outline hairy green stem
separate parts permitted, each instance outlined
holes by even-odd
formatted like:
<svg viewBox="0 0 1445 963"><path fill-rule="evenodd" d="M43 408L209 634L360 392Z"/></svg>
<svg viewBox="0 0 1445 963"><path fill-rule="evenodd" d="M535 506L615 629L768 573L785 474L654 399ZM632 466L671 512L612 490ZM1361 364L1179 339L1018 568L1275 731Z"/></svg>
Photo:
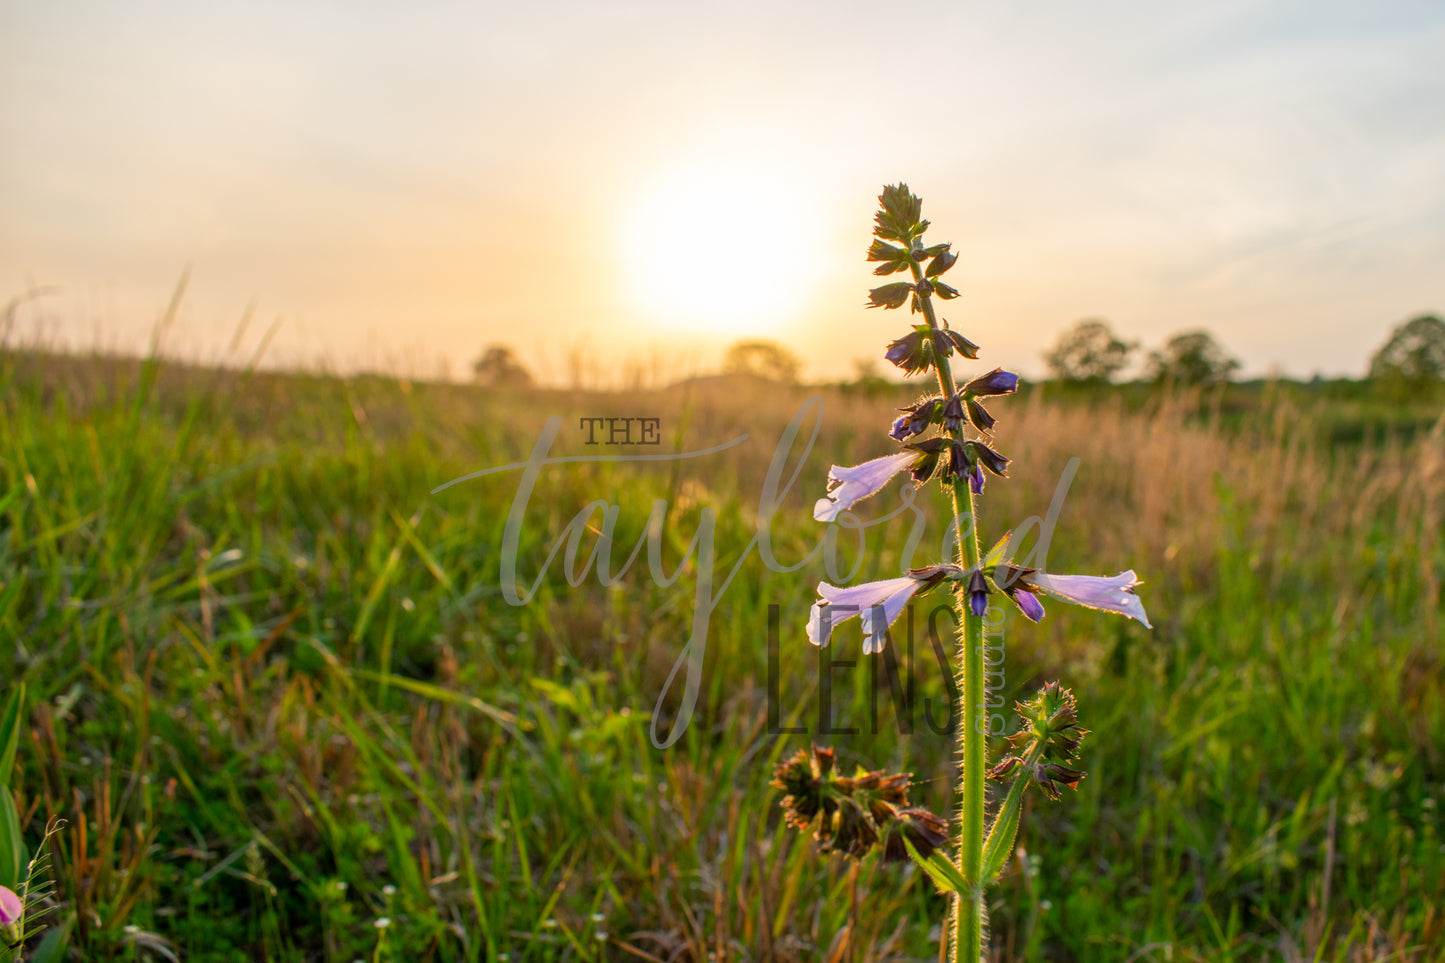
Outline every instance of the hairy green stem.
<svg viewBox="0 0 1445 963"><path fill-rule="evenodd" d="M984 653L983 620L969 612L964 593L955 592L955 605L963 629L958 660L963 700L963 716L959 723L960 785L960 823L957 866L973 891L956 895L953 908L953 934L950 958L956 963L976 963L982 954L986 917L982 874L985 833L985 775L987 768L987 735L984 720ZM975 499L967 478L954 477L951 487L952 506L958 541L958 564L968 570L978 565L980 556ZM949 358L935 351L934 360L940 388L946 400L957 391ZM939 328L931 296L920 296L923 315L931 328ZM915 283L924 280L923 265L916 258L910 263ZM915 240L914 249L922 246Z"/></svg>

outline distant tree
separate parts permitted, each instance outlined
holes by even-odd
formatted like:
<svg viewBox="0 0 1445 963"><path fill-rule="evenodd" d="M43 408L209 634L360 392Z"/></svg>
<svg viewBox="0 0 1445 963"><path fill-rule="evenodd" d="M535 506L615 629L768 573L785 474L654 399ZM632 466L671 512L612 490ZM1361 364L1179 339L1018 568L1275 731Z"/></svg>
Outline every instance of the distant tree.
<svg viewBox="0 0 1445 963"><path fill-rule="evenodd" d="M1151 352L1149 366L1151 379L1157 382L1169 381L1180 385L1198 385L1228 381L1241 366L1240 362L1225 351L1207 331L1199 330L1176 334L1170 338L1161 350Z"/></svg>
<svg viewBox="0 0 1445 963"><path fill-rule="evenodd" d="M530 386L533 381L531 374L517 359L512 349L506 345L494 344L487 347L482 355L472 366L474 378L478 383L496 387L510 387L517 388Z"/></svg>
<svg viewBox="0 0 1445 963"><path fill-rule="evenodd" d="M1096 319L1081 321L1060 335L1055 347L1043 355L1053 377L1067 382L1101 384L1107 383L1128 364L1130 355L1137 347L1137 343L1127 342L1116 337L1105 321Z"/></svg>
<svg viewBox="0 0 1445 963"><path fill-rule="evenodd" d="M723 360L724 373L750 375L786 384L792 384L796 382L801 369L801 361L789 350L771 341L753 340L736 342L728 348Z"/></svg>
<svg viewBox="0 0 1445 963"><path fill-rule="evenodd" d="M1419 386L1445 381L1445 322L1435 315L1421 315L1395 328L1389 340L1373 355L1368 376L1373 380Z"/></svg>
<svg viewBox="0 0 1445 963"><path fill-rule="evenodd" d="M874 397L891 391L896 387L882 373L876 359L866 357L854 359L852 363L854 374L853 379L842 382L842 387L848 391L860 393L866 397Z"/></svg>

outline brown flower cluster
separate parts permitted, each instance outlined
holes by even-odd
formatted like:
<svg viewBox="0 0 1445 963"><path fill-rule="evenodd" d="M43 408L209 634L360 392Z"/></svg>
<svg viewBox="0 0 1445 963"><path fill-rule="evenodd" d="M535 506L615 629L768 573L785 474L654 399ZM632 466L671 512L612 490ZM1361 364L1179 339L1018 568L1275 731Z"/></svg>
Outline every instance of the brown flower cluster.
<svg viewBox="0 0 1445 963"><path fill-rule="evenodd" d="M877 845L881 845L885 863L908 859L906 840L925 858L947 841L947 821L927 810L911 806L908 799L909 773L858 770L852 778L838 775L833 749L814 746L810 751L802 749L776 767L772 784L786 793L782 803L788 824L804 832L811 832L823 851L838 851L854 858L861 858Z"/></svg>

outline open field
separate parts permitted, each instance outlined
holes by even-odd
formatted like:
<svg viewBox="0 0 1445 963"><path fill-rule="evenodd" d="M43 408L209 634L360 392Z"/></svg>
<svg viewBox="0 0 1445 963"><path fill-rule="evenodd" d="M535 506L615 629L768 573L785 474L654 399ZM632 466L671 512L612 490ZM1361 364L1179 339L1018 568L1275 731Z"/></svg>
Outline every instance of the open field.
<svg viewBox="0 0 1445 963"><path fill-rule="evenodd" d="M824 960L933 960L942 900L911 866L849 865L782 826L770 772L776 760L816 739L851 764L912 770L917 802L950 811L953 738L924 709L945 706L949 682L931 651L923 599L910 637L895 631L898 672L915 686L911 714L844 628L821 663L802 631L824 560L803 562L827 530L810 517L828 470L887 452L883 428L911 393L852 394L731 381L625 394L538 391L516 396L463 386L254 374L11 353L0 355L0 663L5 696L26 690L12 793L31 850L53 819L49 924L82 960L297 960ZM990 480L984 499L984 540L1047 510L1070 458L1081 458L1050 546L1050 570L1104 575L1135 568L1155 629L1059 605L1036 627L1012 611L1005 627L1007 701L1057 678L1076 689L1089 737L1079 792L1025 813L1017 865L993 895L997 960L1445 960L1445 597L1445 419L1413 414L1397 436L1339 396L1264 388L1236 408L1207 397L1064 400L1036 390L995 404L1014 478ZM748 439L725 452L685 460L548 465L527 505L515 554L526 605L504 597L505 531L521 472L497 473L428 493L465 473L526 460L551 415L563 419L550 456L674 453ZM611 575L646 535L654 499L666 499L656 570L646 549L608 586L587 563L603 513L548 559L576 513L597 499L617 506ZM911 523L906 516L838 539L842 580L896 576ZM687 553L710 512L715 596L694 708L670 676L690 637L709 554ZM658 417L659 446L587 446L582 417ZM751 542L768 515L758 505L787 426L797 416L803 429L782 455L784 497L769 527L774 564ZM937 558L944 508L919 495L927 522L914 565ZM859 507L868 516L897 507L890 494Z"/></svg>

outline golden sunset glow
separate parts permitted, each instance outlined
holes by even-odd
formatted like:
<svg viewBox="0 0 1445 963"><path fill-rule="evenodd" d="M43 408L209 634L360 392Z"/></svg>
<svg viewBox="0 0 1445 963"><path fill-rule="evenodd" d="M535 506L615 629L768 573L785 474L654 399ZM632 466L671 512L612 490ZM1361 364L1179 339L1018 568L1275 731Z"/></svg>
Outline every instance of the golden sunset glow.
<svg viewBox="0 0 1445 963"><path fill-rule="evenodd" d="M1445 76L1436 65L1445 12L1440 3L1312 5L1273 0L1129 9L1107 4L967 5L927 0L901 19L862 3L695 6L659 3L380 7L364 18L327 5L190 4L167 0L121 5L82 0L77 4L7 4L0 34L6 143L0 166L0 305L17 298L10 331L54 345L142 354L182 272L190 279L166 349L180 356L245 363L275 321L261 364L371 371L399 363L463 377L480 346L503 342L532 358L541 380L567 378L542 360L552 343L589 344L604 368L663 345L713 367L733 340L774 340L807 359L808 377L849 377L859 358L848 337L880 323L863 306L871 275L855 238L868 235L867 207L884 184L903 180L927 198L960 258L953 323L985 318L1003 324L991 350L1026 374L1043 375L1042 354L1073 321L1101 316L1152 351L1173 331L1208 328L1245 362L1245 373L1358 374L1391 325L1414 312L1441 310L1438 265L1445 257L1445 188L1437 136ZM258 320L233 350L235 323L254 302Z"/></svg>
<svg viewBox="0 0 1445 963"><path fill-rule="evenodd" d="M650 324L701 333L767 334L796 320L822 267L816 254L818 214L810 208L799 173L774 169L751 157L726 157L679 165L647 184L624 215L619 246L629 294Z"/></svg>

